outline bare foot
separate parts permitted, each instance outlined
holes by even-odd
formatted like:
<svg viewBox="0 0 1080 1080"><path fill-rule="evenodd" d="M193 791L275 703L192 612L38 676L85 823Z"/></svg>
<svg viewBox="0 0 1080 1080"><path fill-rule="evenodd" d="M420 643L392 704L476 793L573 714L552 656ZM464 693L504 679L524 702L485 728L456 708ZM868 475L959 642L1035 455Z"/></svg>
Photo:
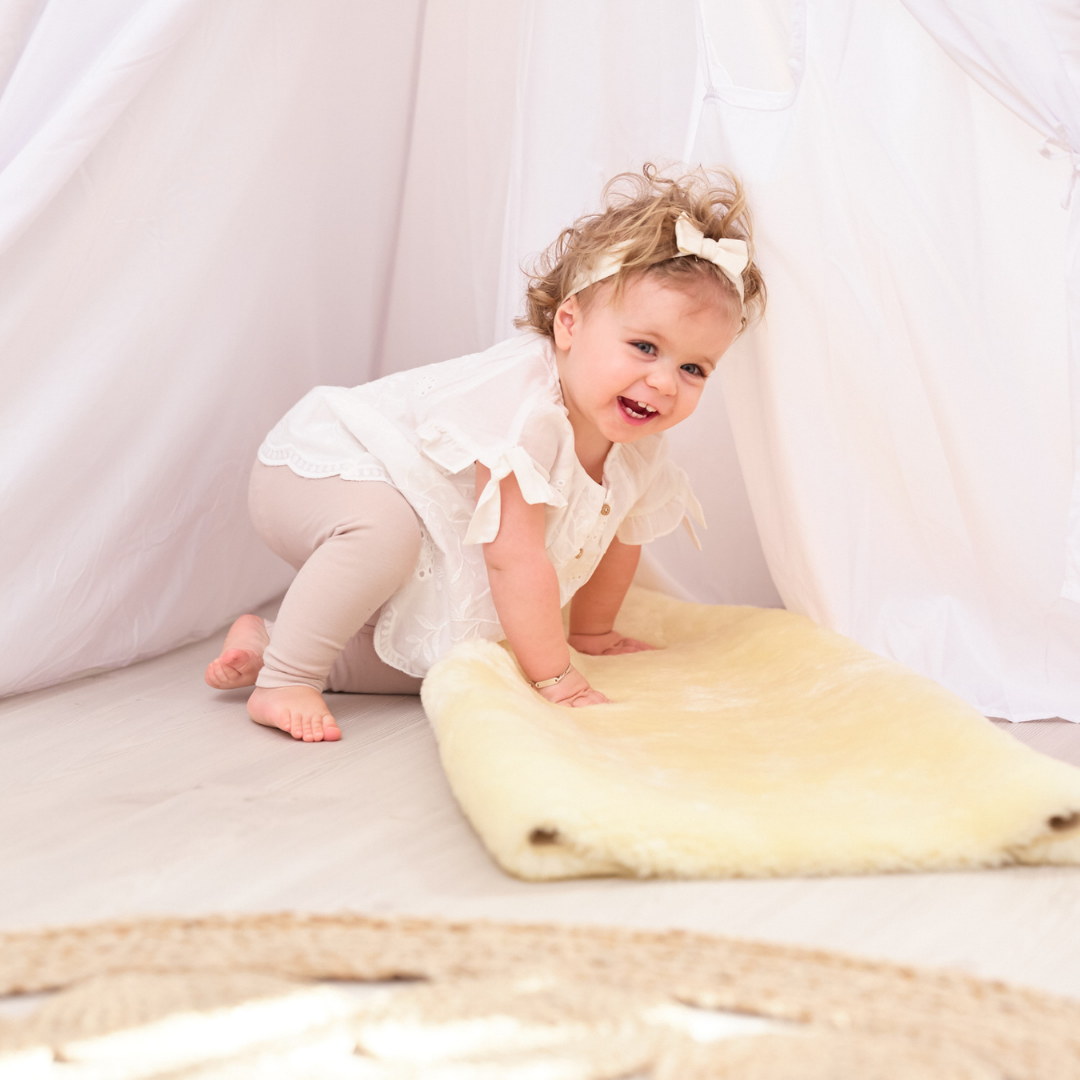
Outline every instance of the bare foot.
<svg viewBox="0 0 1080 1080"><path fill-rule="evenodd" d="M248 701L248 711L252 720L265 726L274 727L289 733L295 739L308 742L335 741L341 738L340 729L321 695L309 686L297 685L278 688L255 688Z"/></svg>
<svg viewBox="0 0 1080 1080"><path fill-rule="evenodd" d="M246 614L239 617L233 624L226 637L221 654L207 666L204 680L211 686L218 689L230 689L254 685L259 671L263 665L263 654L269 642L264 620L254 614Z"/></svg>

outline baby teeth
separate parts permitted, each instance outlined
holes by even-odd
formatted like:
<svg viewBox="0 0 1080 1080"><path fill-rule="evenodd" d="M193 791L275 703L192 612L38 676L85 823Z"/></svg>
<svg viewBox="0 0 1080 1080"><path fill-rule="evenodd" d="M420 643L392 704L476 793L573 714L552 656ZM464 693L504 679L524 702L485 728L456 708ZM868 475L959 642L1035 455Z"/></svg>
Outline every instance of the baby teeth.
<svg viewBox="0 0 1080 1080"><path fill-rule="evenodd" d="M620 400L628 413L636 418L644 418L658 412L656 408L642 401L638 401L633 403L628 399L620 397Z"/></svg>

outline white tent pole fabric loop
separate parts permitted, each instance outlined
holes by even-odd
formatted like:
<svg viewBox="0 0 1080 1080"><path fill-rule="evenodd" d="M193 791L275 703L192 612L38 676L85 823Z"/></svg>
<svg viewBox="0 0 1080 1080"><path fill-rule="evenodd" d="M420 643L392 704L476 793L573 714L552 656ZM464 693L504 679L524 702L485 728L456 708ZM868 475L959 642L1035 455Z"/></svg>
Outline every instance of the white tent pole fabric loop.
<svg viewBox="0 0 1080 1080"><path fill-rule="evenodd" d="M784 90L767 90L737 85L717 55L708 26L705 9L705 0L697 0L697 29L701 68L704 77L705 97L715 99L738 107L768 111L788 109L797 98L806 66L806 40L807 0L790 0L790 40L786 66L792 82L791 88Z"/></svg>
<svg viewBox="0 0 1080 1080"><path fill-rule="evenodd" d="M51 115L35 124L32 114L41 108L37 93L43 72L36 66L52 61L48 47L57 30L56 21L66 21L65 35L73 35L83 21L100 20L100 12L89 11L76 0L50 0L0 100L0 253L8 247L29 225L71 177L204 9L207 0L140 0L124 3L114 36L88 64L76 85L65 88Z"/></svg>
<svg viewBox="0 0 1080 1080"><path fill-rule="evenodd" d="M1080 149L1070 144L1067 135L1063 126L1059 125L1058 134L1046 138L1040 149L1040 154L1050 160L1069 158L1072 168L1066 182L1066 187L1061 202L1062 208L1069 209L1077 180L1080 175Z"/></svg>

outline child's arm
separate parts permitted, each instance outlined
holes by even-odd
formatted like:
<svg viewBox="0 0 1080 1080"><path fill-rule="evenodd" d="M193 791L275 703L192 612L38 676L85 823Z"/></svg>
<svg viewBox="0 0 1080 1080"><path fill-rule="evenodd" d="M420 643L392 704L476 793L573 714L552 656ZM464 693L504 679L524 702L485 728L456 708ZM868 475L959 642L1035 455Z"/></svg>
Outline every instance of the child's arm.
<svg viewBox="0 0 1080 1080"><path fill-rule="evenodd" d="M560 675L570 665L570 656L563 629L558 578L546 552L544 543L545 505L526 503L515 478L512 474L500 482L500 527L495 540L483 546L492 596L503 630L527 678L540 681ZM538 690L548 701L578 706L607 702L608 698L591 688L582 673L573 668L557 684ZM490 470L476 463L476 489L478 497L490 479Z"/></svg>
<svg viewBox="0 0 1080 1080"><path fill-rule="evenodd" d="M641 547L623 544L616 538L612 542L588 582L576 592L571 603L569 643L580 652L592 655L612 655L652 649L650 645L621 635L613 629L613 624L636 570L640 556Z"/></svg>

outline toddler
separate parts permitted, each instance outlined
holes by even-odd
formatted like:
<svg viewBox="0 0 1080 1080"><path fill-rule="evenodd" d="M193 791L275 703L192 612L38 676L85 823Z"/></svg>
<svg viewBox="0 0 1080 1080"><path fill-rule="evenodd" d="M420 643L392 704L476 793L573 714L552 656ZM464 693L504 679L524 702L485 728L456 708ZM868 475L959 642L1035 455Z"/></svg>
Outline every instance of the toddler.
<svg viewBox="0 0 1080 1080"><path fill-rule="evenodd" d="M299 570L272 624L248 614L235 621L205 680L218 689L255 685L247 707L252 720L308 741L339 740L341 732L320 692L415 693L428 668L460 640L506 638L528 680L551 703L580 707L607 701L573 666L570 648L592 655L629 653L652 647L619 634L613 624L647 542L702 514L683 471L668 458L663 432L691 415L721 356L765 298L764 283L752 260L750 220L741 186L729 173L698 170L672 179L648 164L641 174L622 174L606 185L603 211L577 220L542 256L530 280L520 335L481 353L402 372L353 388L317 387L295 405L264 439L251 479L249 510L269 547ZM561 609L570 601L569 635L564 633Z"/></svg>

